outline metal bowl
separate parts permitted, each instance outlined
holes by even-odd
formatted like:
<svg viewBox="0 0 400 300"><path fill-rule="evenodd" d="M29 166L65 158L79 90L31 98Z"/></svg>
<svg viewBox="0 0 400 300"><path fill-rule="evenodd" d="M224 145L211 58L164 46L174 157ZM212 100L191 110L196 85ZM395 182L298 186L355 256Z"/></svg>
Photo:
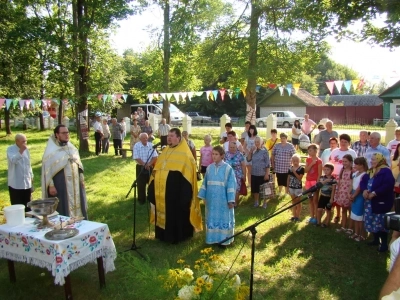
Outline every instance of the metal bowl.
<svg viewBox="0 0 400 300"><path fill-rule="evenodd" d="M32 212L35 214L43 217L42 222L37 226L39 229L44 228L50 228L54 226L54 224L50 223L47 216L55 212L58 205L59 201L57 197L53 197L55 198L49 198L37 200L32 201L27 203L27 206L31 208Z"/></svg>
<svg viewBox="0 0 400 300"><path fill-rule="evenodd" d="M32 202L27 203L27 206L31 208L31 209L35 214L43 216L53 214L56 209L59 201L57 197L53 197L55 198L49 198L31 201Z"/></svg>

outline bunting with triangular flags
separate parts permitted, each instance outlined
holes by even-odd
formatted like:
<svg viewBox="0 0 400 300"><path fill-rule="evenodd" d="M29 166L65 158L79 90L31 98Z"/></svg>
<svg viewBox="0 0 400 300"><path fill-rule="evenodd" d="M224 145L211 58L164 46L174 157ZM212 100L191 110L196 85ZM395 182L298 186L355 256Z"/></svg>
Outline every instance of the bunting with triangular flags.
<svg viewBox="0 0 400 300"><path fill-rule="evenodd" d="M330 82L326 82L327 87L331 95L332 93L333 95L334 82L332 81L328 81Z"/></svg>
<svg viewBox="0 0 400 300"><path fill-rule="evenodd" d="M350 93L351 86L352 82L351 80L345 80L343 84L347 92Z"/></svg>

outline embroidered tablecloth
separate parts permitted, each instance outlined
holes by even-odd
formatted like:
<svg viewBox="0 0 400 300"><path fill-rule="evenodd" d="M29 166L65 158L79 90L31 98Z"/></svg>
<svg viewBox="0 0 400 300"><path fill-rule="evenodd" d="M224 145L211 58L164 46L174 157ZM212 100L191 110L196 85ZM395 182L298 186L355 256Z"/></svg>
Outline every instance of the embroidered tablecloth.
<svg viewBox="0 0 400 300"><path fill-rule="evenodd" d="M11 227L5 224L0 226L0 257L18 262L22 262L48 269L55 278L55 284L63 285L65 281L64 277L68 276L71 272L84 265L90 262L96 263L96 258L103 257L103 265L105 273L115 270L114 261L116 257L116 249L107 224L88 221L81 221L68 226L70 228L75 228L79 230L79 234L74 237L65 240L57 241L48 240L43 236L53 229L36 229L35 218L26 218L24 224L19 226ZM50 220L56 224L60 222L60 215L56 220ZM63 222L70 218L61 216Z"/></svg>

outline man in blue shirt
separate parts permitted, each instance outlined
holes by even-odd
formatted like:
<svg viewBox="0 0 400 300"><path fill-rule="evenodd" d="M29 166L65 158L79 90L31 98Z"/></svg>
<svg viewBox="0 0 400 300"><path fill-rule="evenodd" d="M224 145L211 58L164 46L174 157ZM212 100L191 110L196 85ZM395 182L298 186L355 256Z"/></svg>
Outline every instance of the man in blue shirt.
<svg viewBox="0 0 400 300"><path fill-rule="evenodd" d="M370 141L369 139L370 146L367 150L365 154L365 157L367 161L369 169L370 167L371 169L371 159L373 154L376 153L381 153L384 157L388 166L390 167L391 165L390 152L387 148L380 144L381 137L380 133L376 132L372 132L370 136Z"/></svg>

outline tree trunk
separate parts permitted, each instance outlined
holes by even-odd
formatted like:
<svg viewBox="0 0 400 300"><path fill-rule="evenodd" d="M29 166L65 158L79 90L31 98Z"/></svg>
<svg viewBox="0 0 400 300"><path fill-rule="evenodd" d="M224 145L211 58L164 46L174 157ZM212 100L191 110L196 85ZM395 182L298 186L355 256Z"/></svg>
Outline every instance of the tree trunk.
<svg viewBox="0 0 400 300"><path fill-rule="evenodd" d="M89 143L87 137L87 133L82 133L80 119L83 118L88 122L87 101L87 81L88 79L87 74L88 70L87 35L85 31L89 28L85 28L84 19L85 8L84 4L84 0L75 0L73 3L73 23L74 31L73 35L74 43L74 60L76 73L74 77L75 97L78 101L76 113L77 121L77 133L79 137L79 151L89 151Z"/></svg>
<svg viewBox="0 0 400 300"><path fill-rule="evenodd" d="M170 44L170 7L169 0L164 0L164 36L163 51L164 55L163 60L163 87L165 93L169 92L170 70L170 57L171 53ZM167 124L171 124L170 123L169 98L168 100L166 96L163 102L162 117L166 119Z"/></svg>
<svg viewBox="0 0 400 300"><path fill-rule="evenodd" d="M248 108L248 111L246 117L246 122L247 120L254 124L255 124L256 114L256 90L258 70L257 62L258 56L259 29L259 19L261 11L258 5L256 0L252 0L251 2L250 33L248 41L249 45L249 49L247 79L246 95L245 97Z"/></svg>
<svg viewBox="0 0 400 300"><path fill-rule="evenodd" d="M9 109L5 109L5 123L6 135L10 135L12 134L11 130L10 121L10 111L11 105Z"/></svg>

